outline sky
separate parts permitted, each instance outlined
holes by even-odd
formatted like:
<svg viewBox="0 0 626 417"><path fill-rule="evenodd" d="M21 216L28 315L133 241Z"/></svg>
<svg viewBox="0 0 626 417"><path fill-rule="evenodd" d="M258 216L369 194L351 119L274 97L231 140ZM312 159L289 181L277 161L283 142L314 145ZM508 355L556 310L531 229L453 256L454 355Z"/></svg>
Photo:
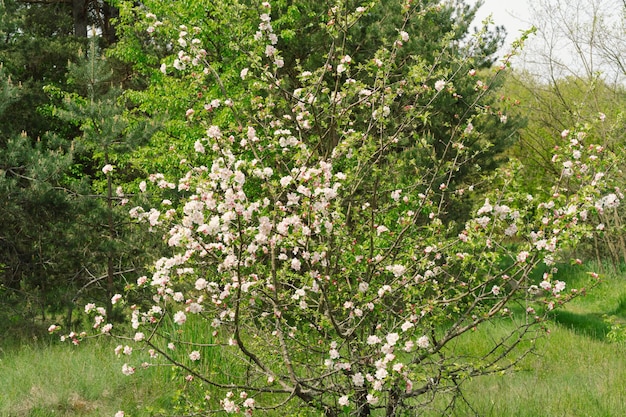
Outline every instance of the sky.
<svg viewBox="0 0 626 417"><path fill-rule="evenodd" d="M505 26L507 33L505 48L519 36L521 30L525 30L531 27L530 18L530 2L533 0L484 0L484 4L479 10L476 19L477 25L491 13L495 24ZM475 4L477 0L468 0L467 4Z"/></svg>

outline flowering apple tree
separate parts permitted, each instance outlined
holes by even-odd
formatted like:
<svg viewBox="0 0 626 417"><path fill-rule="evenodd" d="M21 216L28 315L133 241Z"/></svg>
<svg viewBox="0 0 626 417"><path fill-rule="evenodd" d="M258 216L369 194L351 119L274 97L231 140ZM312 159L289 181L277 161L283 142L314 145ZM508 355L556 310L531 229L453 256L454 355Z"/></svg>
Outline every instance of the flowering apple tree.
<svg viewBox="0 0 626 417"><path fill-rule="evenodd" d="M476 77L476 88L489 94L489 82L472 71L458 71L465 63L426 64L417 57L397 61L398 52L412 35L403 28L367 61L356 62L342 45L347 32L368 10L368 4L350 10L342 1L330 9L333 24L325 27L334 43L320 68L296 68L298 85L284 79L284 63L272 28L271 7L267 1L259 5L258 30L242 43L241 53L246 62L237 79L224 80L206 56L197 37L202 28L180 28L176 55L160 67L164 74L198 86L212 83L228 94L228 81L243 86L241 94L204 97L186 112L187 123L202 127L204 135L195 139L195 153L180 163L190 169L179 180L155 172L146 187L178 190L180 205L165 199L159 207L133 207L131 217L164 236L164 256L155 263L151 276L139 278L135 289L150 293L149 302L133 304L118 294L113 303L127 302L136 346L120 346L115 353L129 357L122 371L130 375L150 366L167 363L181 370L181 379L211 387L211 397L191 399L197 412L254 415L298 402L328 416L397 415L434 404L440 393L459 393L464 379L509 369L525 352L519 343L538 335L545 313L581 293L554 276L562 253L596 230L596 213L622 199L609 182L612 155L581 130L564 133L552 160L562 174L546 192L528 196L516 181L522 164L510 163L482 182L487 192L472 196L478 203L468 222L460 225L443 220L447 199L477 193L475 186L454 186L455 173L474 158L467 144L480 138L472 119L450 120L450 141L437 150L427 134L415 135L416 125L427 125L438 95L455 96L455 79L462 76ZM510 322L510 332L471 357L458 351L454 341L495 319ZM96 332L120 336L107 321L104 310L89 304L87 312L94 315ZM467 108L482 109L476 116L506 123L506 118L475 100ZM427 12L409 0L404 5L405 22L423 18ZM532 279L531 272L540 270L544 276Z"/></svg>

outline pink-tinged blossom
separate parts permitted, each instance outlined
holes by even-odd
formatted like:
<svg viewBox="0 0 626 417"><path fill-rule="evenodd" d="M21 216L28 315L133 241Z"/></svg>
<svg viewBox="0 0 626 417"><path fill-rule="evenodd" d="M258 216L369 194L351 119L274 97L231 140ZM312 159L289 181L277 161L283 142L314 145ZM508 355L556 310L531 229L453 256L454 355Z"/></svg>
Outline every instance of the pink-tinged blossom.
<svg viewBox="0 0 626 417"><path fill-rule="evenodd" d="M386 270L392 273L395 277L399 277L403 275L406 271L406 267L402 265L397 264L393 265L387 265Z"/></svg>
<svg viewBox="0 0 626 417"><path fill-rule="evenodd" d="M383 233L388 232L389 230L386 226L382 225L376 228L377 235L379 235L379 236Z"/></svg>
<svg viewBox="0 0 626 417"><path fill-rule="evenodd" d="M416 343L419 348L426 349L430 346L430 342L427 336L425 335L424 335L417 339Z"/></svg>
<svg viewBox="0 0 626 417"><path fill-rule="evenodd" d="M194 150L198 153L204 154L205 153L205 149L201 141L197 140L194 145Z"/></svg>
<svg viewBox="0 0 626 417"><path fill-rule="evenodd" d="M404 31L400 31L400 37L403 42L407 42L409 39L409 35L408 33Z"/></svg>
<svg viewBox="0 0 626 417"><path fill-rule="evenodd" d="M507 217L507 216L511 211L510 207L506 205L496 205L494 208L494 213L498 218L503 219Z"/></svg>
<svg viewBox="0 0 626 417"><path fill-rule="evenodd" d="M267 57L271 57L277 53L277 49L272 45L267 45L265 49L265 54Z"/></svg>
<svg viewBox="0 0 626 417"><path fill-rule="evenodd" d="M554 295L555 294L562 292L565 289L566 285L566 283L562 281L557 280L554 284L553 291Z"/></svg>
<svg viewBox="0 0 626 417"><path fill-rule="evenodd" d="M179 325L181 325L185 323L187 318L186 317L185 313L183 311L179 311L175 313L174 318L174 322Z"/></svg>
<svg viewBox="0 0 626 417"><path fill-rule="evenodd" d="M54 324L50 326L49 325L48 332L51 333L52 333L60 329L60 326L54 325Z"/></svg>
<svg viewBox="0 0 626 417"><path fill-rule="evenodd" d="M101 315L96 315L98 316L94 317L94 323L93 327L94 329L99 327L104 321L104 317Z"/></svg>
<svg viewBox="0 0 626 417"><path fill-rule="evenodd" d="M383 285L378 291L377 293L379 296L380 297L384 296L385 293L391 291L391 286L387 285Z"/></svg>
<svg viewBox="0 0 626 417"><path fill-rule="evenodd" d="M491 293L496 296L498 296L500 293L500 287L496 285L494 285L491 290Z"/></svg>
<svg viewBox="0 0 626 417"><path fill-rule="evenodd" d="M196 290L200 290L199 291L203 290L207 288L208 283L205 278L200 278L196 280L195 285Z"/></svg>
<svg viewBox="0 0 626 417"><path fill-rule="evenodd" d="M391 191L391 197L394 201L398 202L401 196L402 190L400 189L396 190L395 189L392 193Z"/></svg>
<svg viewBox="0 0 626 417"><path fill-rule="evenodd" d="M122 372L123 374L128 376L134 374L135 372L135 368L125 363L122 367Z"/></svg>
<svg viewBox="0 0 626 417"><path fill-rule="evenodd" d="M415 344L413 341L409 340L410 341L406 341L403 350L406 352L411 352L413 349Z"/></svg>
<svg viewBox="0 0 626 417"><path fill-rule="evenodd" d="M133 339L135 342L139 342L145 339L145 334L141 332L136 332L133 338Z"/></svg>
<svg viewBox="0 0 626 417"><path fill-rule="evenodd" d="M221 400L221 403L223 408L225 412L230 413L237 413L239 410L239 408L234 401L233 401L228 398L224 398L226 399Z"/></svg>
<svg viewBox="0 0 626 417"><path fill-rule="evenodd" d="M364 385L365 379L362 373L360 372L356 372L352 377L352 383L357 387L361 387Z"/></svg>
<svg viewBox="0 0 626 417"><path fill-rule="evenodd" d="M222 133L218 126L212 125L207 130L207 137L215 139L218 139L222 137Z"/></svg>
<svg viewBox="0 0 626 417"><path fill-rule="evenodd" d="M192 361L198 361L200 358L200 352L196 350L193 350L189 355L189 359Z"/></svg>
<svg viewBox="0 0 626 417"><path fill-rule="evenodd" d="M256 404L256 403L255 399L251 398L246 398L242 405L246 408L253 409L255 408Z"/></svg>
<svg viewBox="0 0 626 417"><path fill-rule="evenodd" d="M388 371L384 368L379 368L374 375L376 379L381 380L385 379L388 375Z"/></svg>
<svg viewBox="0 0 626 417"><path fill-rule="evenodd" d="M124 411L123 411L119 410L121 411L116 412L114 416L115 417L124 417L125 415Z"/></svg>
<svg viewBox="0 0 626 417"><path fill-rule="evenodd" d="M293 258L291 261L291 268L296 271L300 271L301 267L301 261L298 259L297 258Z"/></svg>
<svg viewBox="0 0 626 417"><path fill-rule="evenodd" d="M478 218L477 217L476 221L481 227L486 228L490 221L491 220L490 217L486 216L483 216Z"/></svg>
<svg viewBox="0 0 626 417"><path fill-rule="evenodd" d="M377 344L381 342L381 340L378 336L374 335L369 335L366 341L368 345L373 345Z"/></svg>
<svg viewBox="0 0 626 417"><path fill-rule="evenodd" d="M519 263L525 262L529 255L530 255L529 252L525 251L523 251L519 253L516 258L517 262L521 262Z"/></svg>
<svg viewBox="0 0 626 417"><path fill-rule="evenodd" d="M344 406L348 406L349 404L349 399L347 395L343 395L345 396L341 396L338 400L338 404L343 407Z"/></svg>
<svg viewBox="0 0 626 417"><path fill-rule="evenodd" d="M111 299L111 303L114 304L115 304L122 299L122 295L120 294L115 294Z"/></svg>
<svg viewBox="0 0 626 417"><path fill-rule="evenodd" d="M518 230L518 229L515 223L512 224L504 230L505 235L508 236L512 236L516 234Z"/></svg>
<svg viewBox="0 0 626 417"><path fill-rule="evenodd" d="M105 175L113 171L114 169L113 165L110 164L106 164L102 169L102 171Z"/></svg>
<svg viewBox="0 0 626 417"><path fill-rule="evenodd" d="M398 333L391 333L386 336L386 340L387 342L390 346L394 346L396 344L400 337L399 337Z"/></svg>
<svg viewBox="0 0 626 417"><path fill-rule="evenodd" d="M618 207L620 203L619 199L615 193L611 193L603 197L595 203L595 208L601 212L606 208L611 209Z"/></svg>
<svg viewBox="0 0 626 417"><path fill-rule="evenodd" d="M283 188L287 187L292 181L294 179L289 175L284 177L283 176L280 180L280 183Z"/></svg>
<svg viewBox="0 0 626 417"><path fill-rule="evenodd" d="M445 87L446 86L446 82L443 80L439 80L435 82L434 87L437 92L438 92L442 91Z"/></svg>
<svg viewBox="0 0 626 417"><path fill-rule="evenodd" d="M194 302L188 305L190 306L186 309L191 313L194 314L198 314L203 311L203 308L201 304Z"/></svg>
<svg viewBox="0 0 626 417"><path fill-rule="evenodd" d="M159 224L159 218L161 213L157 210L153 208L154 209L151 209L147 216L148 218L149 223L151 226L155 226Z"/></svg>

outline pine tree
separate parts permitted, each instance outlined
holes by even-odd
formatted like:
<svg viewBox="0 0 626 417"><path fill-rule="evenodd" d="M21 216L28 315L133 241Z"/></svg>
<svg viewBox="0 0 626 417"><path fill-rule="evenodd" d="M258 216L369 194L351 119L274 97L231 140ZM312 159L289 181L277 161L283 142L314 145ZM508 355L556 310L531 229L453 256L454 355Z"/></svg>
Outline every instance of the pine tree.
<svg viewBox="0 0 626 417"><path fill-rule="evenodd" d="M35 140L25 132L16 135L3 130L0 137L0 266L0 297L0 315L3 323L23 325L23 321L40 315L45 318L47 313L61 310L68 301L65 290L72 285L78 266L74 243L71 237L71 225L76 213L71 196L67 191L65 178L72 161L72 149L68 142L51 133ZM12 104L21 99L22 89L14 85L4 70L0 67L0 116L10 117Z"/></svg>
<svg viewBox="0 0 626 417"><path fill-rule="evenodd" d="M89 246L93 260L86 268L91 278L81 289L79 295L94 284L103 288L109 314L112 309L111 298L124 282L125 274L136 273L134 254L138 255L129 236L126 204L129 197L125 195L124 188L136 178L139 172L132 166L131 151L140 144L145 143L154 130L155 124L142 117L134 117L127 107L121 89L113 84L114 73L108 62L101 54L97 44L98 40L94 37L90 42L88 50L78 63L69 64L68 81L71 92L51 91L63 96L63 105L55 110L55 114L61 119L77 126L81 134L76 140L78 180L89 183L89 192L79 196L87 208L80 220L92 240Z"/></svg>

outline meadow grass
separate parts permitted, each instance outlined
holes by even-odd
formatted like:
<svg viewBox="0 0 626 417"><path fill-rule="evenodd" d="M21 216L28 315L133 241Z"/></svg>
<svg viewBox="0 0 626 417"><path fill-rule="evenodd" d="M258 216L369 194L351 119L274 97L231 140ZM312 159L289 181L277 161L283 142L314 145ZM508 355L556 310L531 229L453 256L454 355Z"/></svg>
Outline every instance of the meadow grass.
<svg viewBox="0 0 626 417"><path fill-rule="evenodd" d="M597 287L551 315L550 321L546 323L549 333L537 340L533 354L526 357L515 367L515 372L473 378L462 386L467 403L459 402L457 408L449 415L496 417L506 416L533 417L572 416L603 417L626 416L626 343L611 343L607 336L611 328L605 317L610 316L619 324L626 323L626 274L623 270L609 273ZM26 344L0 347L0 416L31 417L73 416L96 417L112 416L119 410L125 410L127 416L137 417L167 415L176 415L185 401L181 375L166 366L139 370L132 377L121 374L121 366L128 358L114 356L113 349L119 342L106 338L89 341L78 347L47 340ZM470 355L484 351L490 340L496 340L513 329L510 319L502 319L486 325L458 341L453 348ZM217 350L206 348L202 351L203 365L209 373L226 375L243 372L242 363L219 354ZM563 267L556 278L567 281L569 287L581 286L594 265L579 267ZM320 414L292 405L291 409L264 413L265 416L316 416ZM187 331L195 334L180 335L180 341L206 331L202 324L190 322ZM211 390L195 381L186 392L191 395L204 395ZM210 402L213 409L218 408L219 396L215 395ZM431 416L427 411L420 415Z"/></svg>
<svg viewBox="0 0 626 417"><path fill-rule="evenodd" d="M573 301L564 308L553 312L547 325L548 333L537 340L533 353L519 363L514 372L478 377L464 384L464 396L468 403L459 403L459 407L451 415L457 416L506 417L550 417L554 416L617 417L626 415L626 354L626 343L609 343L606 337L611 328L605 319L606 315L616 317L618 321L626 323L626 283L624 270L614 270L606 275L597 287ZM463 349L476 350L485 339L498 337L511 330L506 321L502 320L484 327L476 334L470 334L466 341L461 341ZM588 264L583 267L562 267L556 279L566 280L570 288L579 287L585 283L589 272L599 270L598 265Z"/></svg>
<svg viewBox="0 0 626 417"><path fill-rule="evenodd" d="M102 339L86 342L84 346L77 347L66 344L40 342L32 345L24 345L6 350L0 357L0 384L2 391L0 398L0 416L23 417L82 416L112 416L120 409L131 411L133 415L144 415L145 406L170 408L171 390L163 390L167 385L169 372L164 369L147 369L141 379L121 374L122 358L118 358L112 353L116 344L113 340Z"/></svg>
<svg viewBox="0 0 626 417"><path fill-rule="evenodd" d="M626 415L626 394L623 389L626 384L626 350L623 345L609 344L596 338L569 328L557 324L549 326L550 330L549 334L537 340L534 352L519 363L514 372L510 372L475 378L464 385L463 390L467 404L461 403L452 415L459 416L482 416L486 417L515 416L523 417L580 416L593 417ZM508 330L499 328L502 324L493 326L491 330L496 332ZM476 338L482 335L471 335Z"/></svg>

